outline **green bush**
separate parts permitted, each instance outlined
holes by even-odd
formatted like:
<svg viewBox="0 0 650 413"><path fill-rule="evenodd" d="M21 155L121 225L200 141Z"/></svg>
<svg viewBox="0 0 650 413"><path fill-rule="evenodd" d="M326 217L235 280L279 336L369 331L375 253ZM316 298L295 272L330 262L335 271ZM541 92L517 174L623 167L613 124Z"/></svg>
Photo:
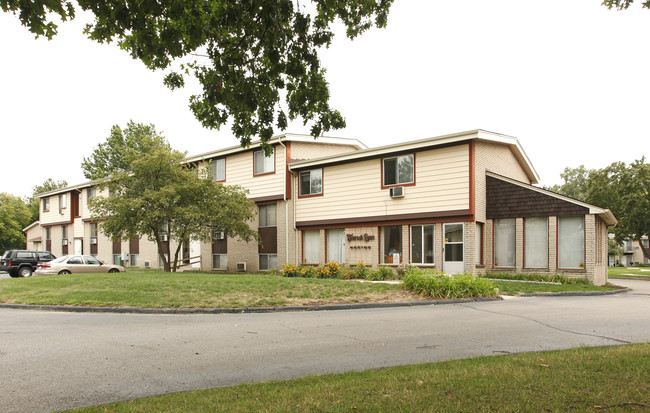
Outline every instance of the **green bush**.
<svg viewBox="0 0 650 413"><path fill-rule="evenodd" d="M355 279L365 279L369 271L368 267L366 265L363 261L359 261L356 266L352 267L353 277Z"/></svg>
<svg viewBox="0 0 650 413"><path fill-rule="evenodd" d="M485 278L480 278L467 274L457 274L452 276L444 275L437 275L425 274L422 270L416 271L408 271L403 279L405 287L415 293L433 298L444 299L464 298L487 297L498 296L498 292L494 284L489 280Z"/></svg>
<svg viewBox="0 0 650 413"><path fill-rule="evenodd" d="M377 270L369 271L365 279L371 281L382 281L390 279L395 279L395 275L393 271L390 267L380 266Z"/></svg>
<svg viewBox="0 0 650 413"><path fill-rule="evenodd" d="M496 279L510 280L533 281L554 282L569 285L586 285L590 284L589 280L585 277L569 277L565 275L557 274L544 274L500 273L489 273L491 274L482 275L483 278Z"/></svg>
<svg viewBox="0 0 650 413"><path fill-rule="evenodd" d="M341 266L338 273L336 278L343 280L350 280L355 278L355 275L352 269L352 268L345 266Z"/></svg>

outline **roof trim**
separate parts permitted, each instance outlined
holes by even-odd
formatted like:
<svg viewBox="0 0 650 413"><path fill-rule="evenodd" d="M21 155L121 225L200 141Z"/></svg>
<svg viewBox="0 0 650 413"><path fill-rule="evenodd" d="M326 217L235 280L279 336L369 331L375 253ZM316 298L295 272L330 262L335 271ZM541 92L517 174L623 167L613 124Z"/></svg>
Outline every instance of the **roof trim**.
<svg viewBox="0 0 650 413"><path fill-rule="evenodd" d="M271 138L268 143L272 145L277 143L291 141L295 142L320 143L339 145L347 145L352 146L359 150L367 149L367 146L360 141L356 139L329 137L322 136L315 138L310 135L288 134L285 133ZM201 161L208 159L220 157L261 147L261 139L253 142L247 147L243 147L238 145L186 157L182 162L185 163Z"/></svg>
<svg viewBox="0 0 650 413"><path fill-rule="evenodd" d="M104 178L100 179L89 181L83 183L62 188L46 192L40 193L35 195L36 198L41 198L47 196L55 195L63 193L70 192L74 190L80 191L82 189L94 186L102 182L109 180L111 178Z"/></svg>
<svg viewBox="0 0 650 413"><path fill-rule="evenodd" d="M21 230L23 231L27 231L35 226L39 225L39 221L37 220Z"/></svg>
<svg viewBox="0 0 650 413"><path fill-rule="evenodd" d="M600 217L609 225L615 225L618 221L609 209L603 208L563 195L541 188L501 175L486 170L486 175L524 188L571 203L577 205L587 208L590 214L598 215Z"/></svg>
<svg viewBox="0 0 650 413"><path fill-rule="evenodd" d="M461 142L467 140L472 140L476 139L485 141L503 143L510 147L532 183L539 183L539 177L528 157L517 138L510 136L487 131L479 129L468 131L412 141L394 144L342 154L328 156L306 160L293 162L289 164L289 169L294 170L319 166L333 163L350 162L367 158L381 156L397 152L409 151L432 146L439 146Z"/></svg>

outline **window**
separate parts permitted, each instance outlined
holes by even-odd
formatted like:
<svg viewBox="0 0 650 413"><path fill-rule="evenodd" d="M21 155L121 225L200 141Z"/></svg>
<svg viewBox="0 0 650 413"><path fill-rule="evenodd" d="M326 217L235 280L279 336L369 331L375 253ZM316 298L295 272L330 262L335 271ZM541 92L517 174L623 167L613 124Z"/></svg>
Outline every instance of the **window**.
<svg viewBox="0 0 650 413"><path fill-rule="evenodd" d="M90 223L90 236L93 237L97 237L98 233L98 224L96 223Z"/></svg>
<svg viewBox="0 0 650 413"><path fill-rule="evenodd" d="M392 264L398 264L401 262L402 252L402 241L401 226L387 226L380 228L381 248L382 253L381 258L381 263Z"/></svg>
<svg viewBox="0 0 650 413"><path fill-rule="evenodd" d="M121 258L121 254L114 254L113 257L113 264L116 265L122 265Z"/></svg>
<svg viewBox="0 0 650 413"><path fill-rule="evenodd" d="M494 267L515 267L515 218L511 219L498 219L494 221Z"/></svg>
<svg viewBox="0 0 650 413"><path fill-rule="evenodd" d="M67 208L67 194L60 194L59 197L59 209L63 209Z"/></svg>
<svg viewBox="0 0 650 413"><path fill-rule="evenodd" d="M414 183L414 155L412 154L390 158L383 159L383 186L400 185Z"/></svg>
<svg viewBox="0 0 650 413"><path fill-rule="evenodd" d="M327 239L327 262L330 262L334 261L340 263L345 263L345 229L328 229L326 233Z"/></svg>
<svg viewBox="0 0 650 413"><path fill-rule="evenodd" d="M68 230L67 226L62 226L62 239L64 239L64 240L68 238Z"/></svg>
<svg viewBox="0 0 650 413"><path fill-rule="evenodd" d="M226 177L225 175L226 171L226 162L225 157L221 159L217 159L210 162L210 176L214 182L220 182L225 181Z"/></svg>
<svg viewBox="0 0 650 413"><path fill-rule="evenodd" d="M89 187L91 188L87 188L86 192L87 198L87 205L89 201L96 196L96 189L93 187Z"/></svg>
<svg viewBox="0 0 650 413"><path fill-rule="evenodd" d="M483 246L484 228L484 224L478 222L476 223L475 246L475 265L483 265L484 261L483 260Z"/></svg>
<svg viewBox="0 0 650 413"><path fill-rule="evenodd" d="M98 259L94 256L83 256L83 258L86 264L93 265L99 265L101 264Z"/></svg>
<svg viewBox="0 0 650 413"><path fill-rule="evenodd" d="M258 175L262 174L271 173L275 171L275 158L273 153L271 156L265 156L264 151L260 150L254 152L254 175Z"/></svg>
<svg viewBox="0 0 650 413"><path fill-rule="evenodd" d="M548 268L548 219L545 217L538 218L525 218L524 223L524 264L526 268Z"/></svg>
<svg viewBox="0 0 650 413"><path fill-rule="evenodd" d="M413 225L411 228L411 262L414 264L434 264L434 225Z"/></svg>
<svg viewBox="0 0 650 413"><path fill-rule="evenodd" d="M316 169L314 170L306 171L300 173L300 195L303 196L322 194L322 169Z"/></svg>
<svg viewBox="0 0 650 413"><path fill-rule="evenodd" d="M259 269L260 271L264 271L277 268L277 255L275 254L260 254L259 257Z"/></svg>
<svg viewBox="0 0 650 413"><path fill-rule="evenodd" d="M81 257L77 256L73 256L75 257L71 257L67 262L67 264L83 264Z"/></svg>
<svg viewBox="0 0 650 413"><path fill-rule="evenodd" d="M302 232L303 238L303 262L307 264L318 264L320 261L320 230L309 230Z"/></svg>
<svg viewBox="0 0 650 413"><path fill-rule="evenodd" d="M560 268L575 269L584 269L584 216L567 216L565 217L559 217L558 242L558 264Z"/></svg>
<svg viewBox="0 0 650 413"><path fill-rule="evenodd" d="M47 240L51 240L51 228L47 227L46 229L45 227L46 239Z"/></svg>
<svg viewBox="0 0 650 413"><path fill-rule="evenodd" d="M130 261L129 265L132 267L138 267L139 265L139 255L137 254L130 254Z"/></svg>
<svg viewBox="0 0 650 413"><path fill-rule="evenodd" d="M227 255L223 254L213 254L212 257L212 268L215 269L227 269L227 265L228 261L227 259Z"/></svg>
<svg viewBox="0 0 650 413"><path fill-rule="evenodd" d="M158 258L158 264L159 268L164 268L164 262L162 256L161 257L159 253ZM167 261L169 262L169 254L164 254ZM171 263L170 264L171 266Z"/></svg>
<svg viewBox="0 0 650 413"><path fill-rule="evenodd" d="M272 227L277 226L276 215L276 204L270 204L264 205L259 206L259 227Z"/></svg>
<svg viewBox="0 0 650 413"><path fill-rule="evenodd" d="M48 212L50 209L49 197L46 197L41 200L43 200L43 204L42 208L43 212Z"/></svg>

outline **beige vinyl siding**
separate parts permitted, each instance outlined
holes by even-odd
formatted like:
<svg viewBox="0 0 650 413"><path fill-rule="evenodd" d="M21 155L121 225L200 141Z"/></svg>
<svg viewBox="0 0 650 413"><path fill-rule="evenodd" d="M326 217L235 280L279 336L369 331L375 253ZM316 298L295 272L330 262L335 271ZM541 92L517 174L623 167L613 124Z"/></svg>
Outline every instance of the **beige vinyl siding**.
<svg viewBox="0 0 650 413"><path fill-rule="evenodd" d="M415 161L416 167L415 174L416 186L406 186L404 198L391 199L388 189L381 190L381 159L375 159L343 164L324 168L323 177L323 196L298 199L296 209L297 221L305 221L350 218L469 209L469 145L461 145L446 148L417 152Z"/></svg>
<svg viewBox="0 0 650 413"><path fill-rule="evenodd" d="M226 180L223 184L230 185L239 185L249 190L248 198L253 198L283 194L285 189L285 179L286 173L285 152L284 147L280 145L275 145L275 173L258 176L253 175L254 162L253 159L255 151L249 151L232 155L226 158Z"/></svg>
<svg viewBox="0 0 650 413"><path fill-rule="evenodd" d="M357 151L357 149L350 145L339 145L319 143L317 139L313 143L301 142L291 142L291 148L290 155L293 160L299 160L310 159L327 156L340 154Z"/></svg>
<svg viewBox="0 0 650 413"><path fill-rule="evenodd" d="M41 199L39 207L41 211L39 219L41 225L45 224L65 222L70 221L70 213L71 209L70 204L70 193L65 193L68 199L66 208L61 210L59 203L59 194L55 195L49 196L49 200L50 206L49 212L42 212L42 201Z"/></svg>

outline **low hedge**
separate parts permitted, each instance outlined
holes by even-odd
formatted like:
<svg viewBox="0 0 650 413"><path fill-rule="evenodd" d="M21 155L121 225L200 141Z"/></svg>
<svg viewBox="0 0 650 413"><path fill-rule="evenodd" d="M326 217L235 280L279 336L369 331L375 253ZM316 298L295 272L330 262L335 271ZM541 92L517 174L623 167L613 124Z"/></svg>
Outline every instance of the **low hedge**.
<svg viewBox="0 0 650 413"><path fill-rule="evenodd" d="M499 295L495 285L489 279L476 277L469 274L446 275L439 272L427 272L417 269L413 269L406 272L403 278L404 286L413 292L417 294L434 298L444 299L463 298L494 297Z"/></svg>
<svg viewBox="0 0 650 413"><path fill-rule="evenodd" d="M481 275L482 278L495 279L509 280L532 281L554 282L566 285L586 285L590 284L589 280L585 277L580 277L578 278L555 274L555 275L540 274L504 273L491 273L489 274Z"/></svg>

